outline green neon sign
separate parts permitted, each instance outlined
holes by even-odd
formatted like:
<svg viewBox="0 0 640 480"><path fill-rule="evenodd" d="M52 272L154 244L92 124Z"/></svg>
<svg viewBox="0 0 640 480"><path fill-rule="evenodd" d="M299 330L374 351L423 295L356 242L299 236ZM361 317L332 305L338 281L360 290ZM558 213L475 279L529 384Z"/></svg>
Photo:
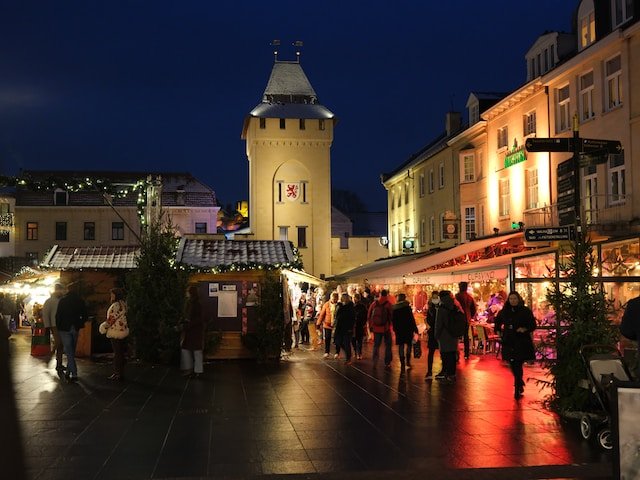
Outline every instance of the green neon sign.
<svg viewBox="0 0 640 480"><path fill-rule="evenodd" d="M523 145L519 147L515 147L505 156L504 163L504 169L509 167L525 161L527 159L526 155L526 151Z"/></svg>

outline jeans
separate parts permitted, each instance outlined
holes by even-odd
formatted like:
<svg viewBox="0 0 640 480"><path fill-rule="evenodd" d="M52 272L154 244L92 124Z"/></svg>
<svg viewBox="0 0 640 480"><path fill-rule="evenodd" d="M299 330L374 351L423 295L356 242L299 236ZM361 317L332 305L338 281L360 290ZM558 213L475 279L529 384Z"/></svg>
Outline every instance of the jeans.
<svg viewBox="0 0 640 480"><path fill-rule="evenodd" d="M75 359L75 354L78 337L78 332L73 325L69 331L57 330L61 338L65 353L67 357L67 375L71 377L77 377L77 367Z"/></svg>
<svg viewBox="0 0 640 480"><path fill-rule="evenodd" d="M523 378L523 360L517 360L511 359L509 361L512 372L514 376L514 385L517 389L520 385L524 385Z"/></svg>
<svg viewBox="0 0 640 480"><path fill-rule="evenodd" d="M332 329L328 328L324 328L325 351L325 355L330 353L331 343L332 333Z"/></svg>
<svg viewBox="0 0 640 480"><path fill-rule="evenodd" d="M447 376L455 376L456 372L456 351L450 352L440 352L442 363L442 369L441 373Z"/></svg>
<svg viewBox="0 0 640 480"><path fill-rule="evenodd" d="M309 332L309 321L304 319L301 323L300 329L301 341L302 344L308 344L310 335Z"/></svg>
<svg viewBox="0 0 640 480"><path fill-rule="evenodd" d="M351 344L352 336L352 332L347 332L342 335L340 345L345 352L346 357L346 361L350 361L351 359L352 353Z"/></svg>
<svg viewBox="0 0 640 480"><path fill-rule="evenodd" d="M356 336L352 338L352 345L354 349L356 355L357 355L361 356L362 354L363 338L365 337L361 336Z"/></svg>
<svg viewBox="0 0 640 480"><path fill-rule="evenodd" d="M412 349L412 343L400 343L398 345L399 355L401 366L404 366L405 362L405 350L406 352L406 365L410 366L411 361Z"/></svg>
<svg viewBox="0 0 640 480"><path fill-rule="evenodd" d="M203 350L195 350L193 351L185 349L181 349L181 370L191 371L193 369L194 374L203 374Z"/></svg>
<svg viewBox="0 0 640 480"><path fill-rule="evenodd" d="M435 353L436 348L430 348L428 349L427 362L427 375L431 375L433 372L432 368L433 368L434 355Z"/></svg>
<svg viewBox="0 0 640 480"><path fill-rule="evenodd" d="M373 354L374 364L376 360L377 360L381 343L384 339L385 350L384 361L385 365L390 365L392 360L391 341L391 334L388 330L387 332L381 333L374 332L374 341Z"/></svg>

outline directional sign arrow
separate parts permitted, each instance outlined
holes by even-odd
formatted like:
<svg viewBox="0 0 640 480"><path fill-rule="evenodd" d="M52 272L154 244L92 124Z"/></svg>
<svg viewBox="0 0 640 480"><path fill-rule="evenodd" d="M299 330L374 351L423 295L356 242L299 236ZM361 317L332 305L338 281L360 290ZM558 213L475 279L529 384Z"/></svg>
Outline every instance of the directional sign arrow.
<svg viewBox="0 0 640 480"><path fill-rule="evenodd" d="M621 142L617 141L610 140L590 139L582 139L581 145L581 149L583 153L591 153L594 151L603 151L603 153L616 154L622 153L622 147Z"/></svg>
<svg viewBox="0 0 640 480"><path fill-rule="evenodd" d="M525 142L525 147L527 151L532 152L569 152L573 151L571 139L569 138L528 138Z"/></svg>

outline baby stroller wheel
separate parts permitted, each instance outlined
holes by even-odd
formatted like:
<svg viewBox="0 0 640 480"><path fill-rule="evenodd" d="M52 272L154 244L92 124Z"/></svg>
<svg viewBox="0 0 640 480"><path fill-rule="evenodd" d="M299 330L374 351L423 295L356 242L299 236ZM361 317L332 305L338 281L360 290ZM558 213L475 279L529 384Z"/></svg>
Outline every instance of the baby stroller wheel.
<svg viewBox="0 0 640 480"><path fill-rule="evenodd" d="M599 446L605 450L613 450L613 441L612 434L610 428L605 428L600 430L597 435L597 439Z"/></svg>
<svg viewBox="0 0 640 480"><path fill-rule="evenodd" d="M589 440L592 436L593 432L593 427L591 419L587 415L583 415L580 421L580 431L582 436L585 440Z"/></svg>

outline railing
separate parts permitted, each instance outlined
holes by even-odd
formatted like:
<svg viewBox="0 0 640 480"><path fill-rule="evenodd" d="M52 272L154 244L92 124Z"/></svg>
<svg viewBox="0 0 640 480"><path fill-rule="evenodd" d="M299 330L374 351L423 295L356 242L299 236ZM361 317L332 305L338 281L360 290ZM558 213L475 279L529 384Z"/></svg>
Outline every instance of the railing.
<svg viewBox="0 0 640 480"><path fill-rule="evenodd" d="M631 195L606 195L593 195L586 197L582 197L581 204L582 212L582 217L586 224L596 227L605 226L626 225L632 218L632 200ZM556 226L559 224L557 203L538 208L527 210L523 212L523 221L526 227L533 227Z"/></svg>

